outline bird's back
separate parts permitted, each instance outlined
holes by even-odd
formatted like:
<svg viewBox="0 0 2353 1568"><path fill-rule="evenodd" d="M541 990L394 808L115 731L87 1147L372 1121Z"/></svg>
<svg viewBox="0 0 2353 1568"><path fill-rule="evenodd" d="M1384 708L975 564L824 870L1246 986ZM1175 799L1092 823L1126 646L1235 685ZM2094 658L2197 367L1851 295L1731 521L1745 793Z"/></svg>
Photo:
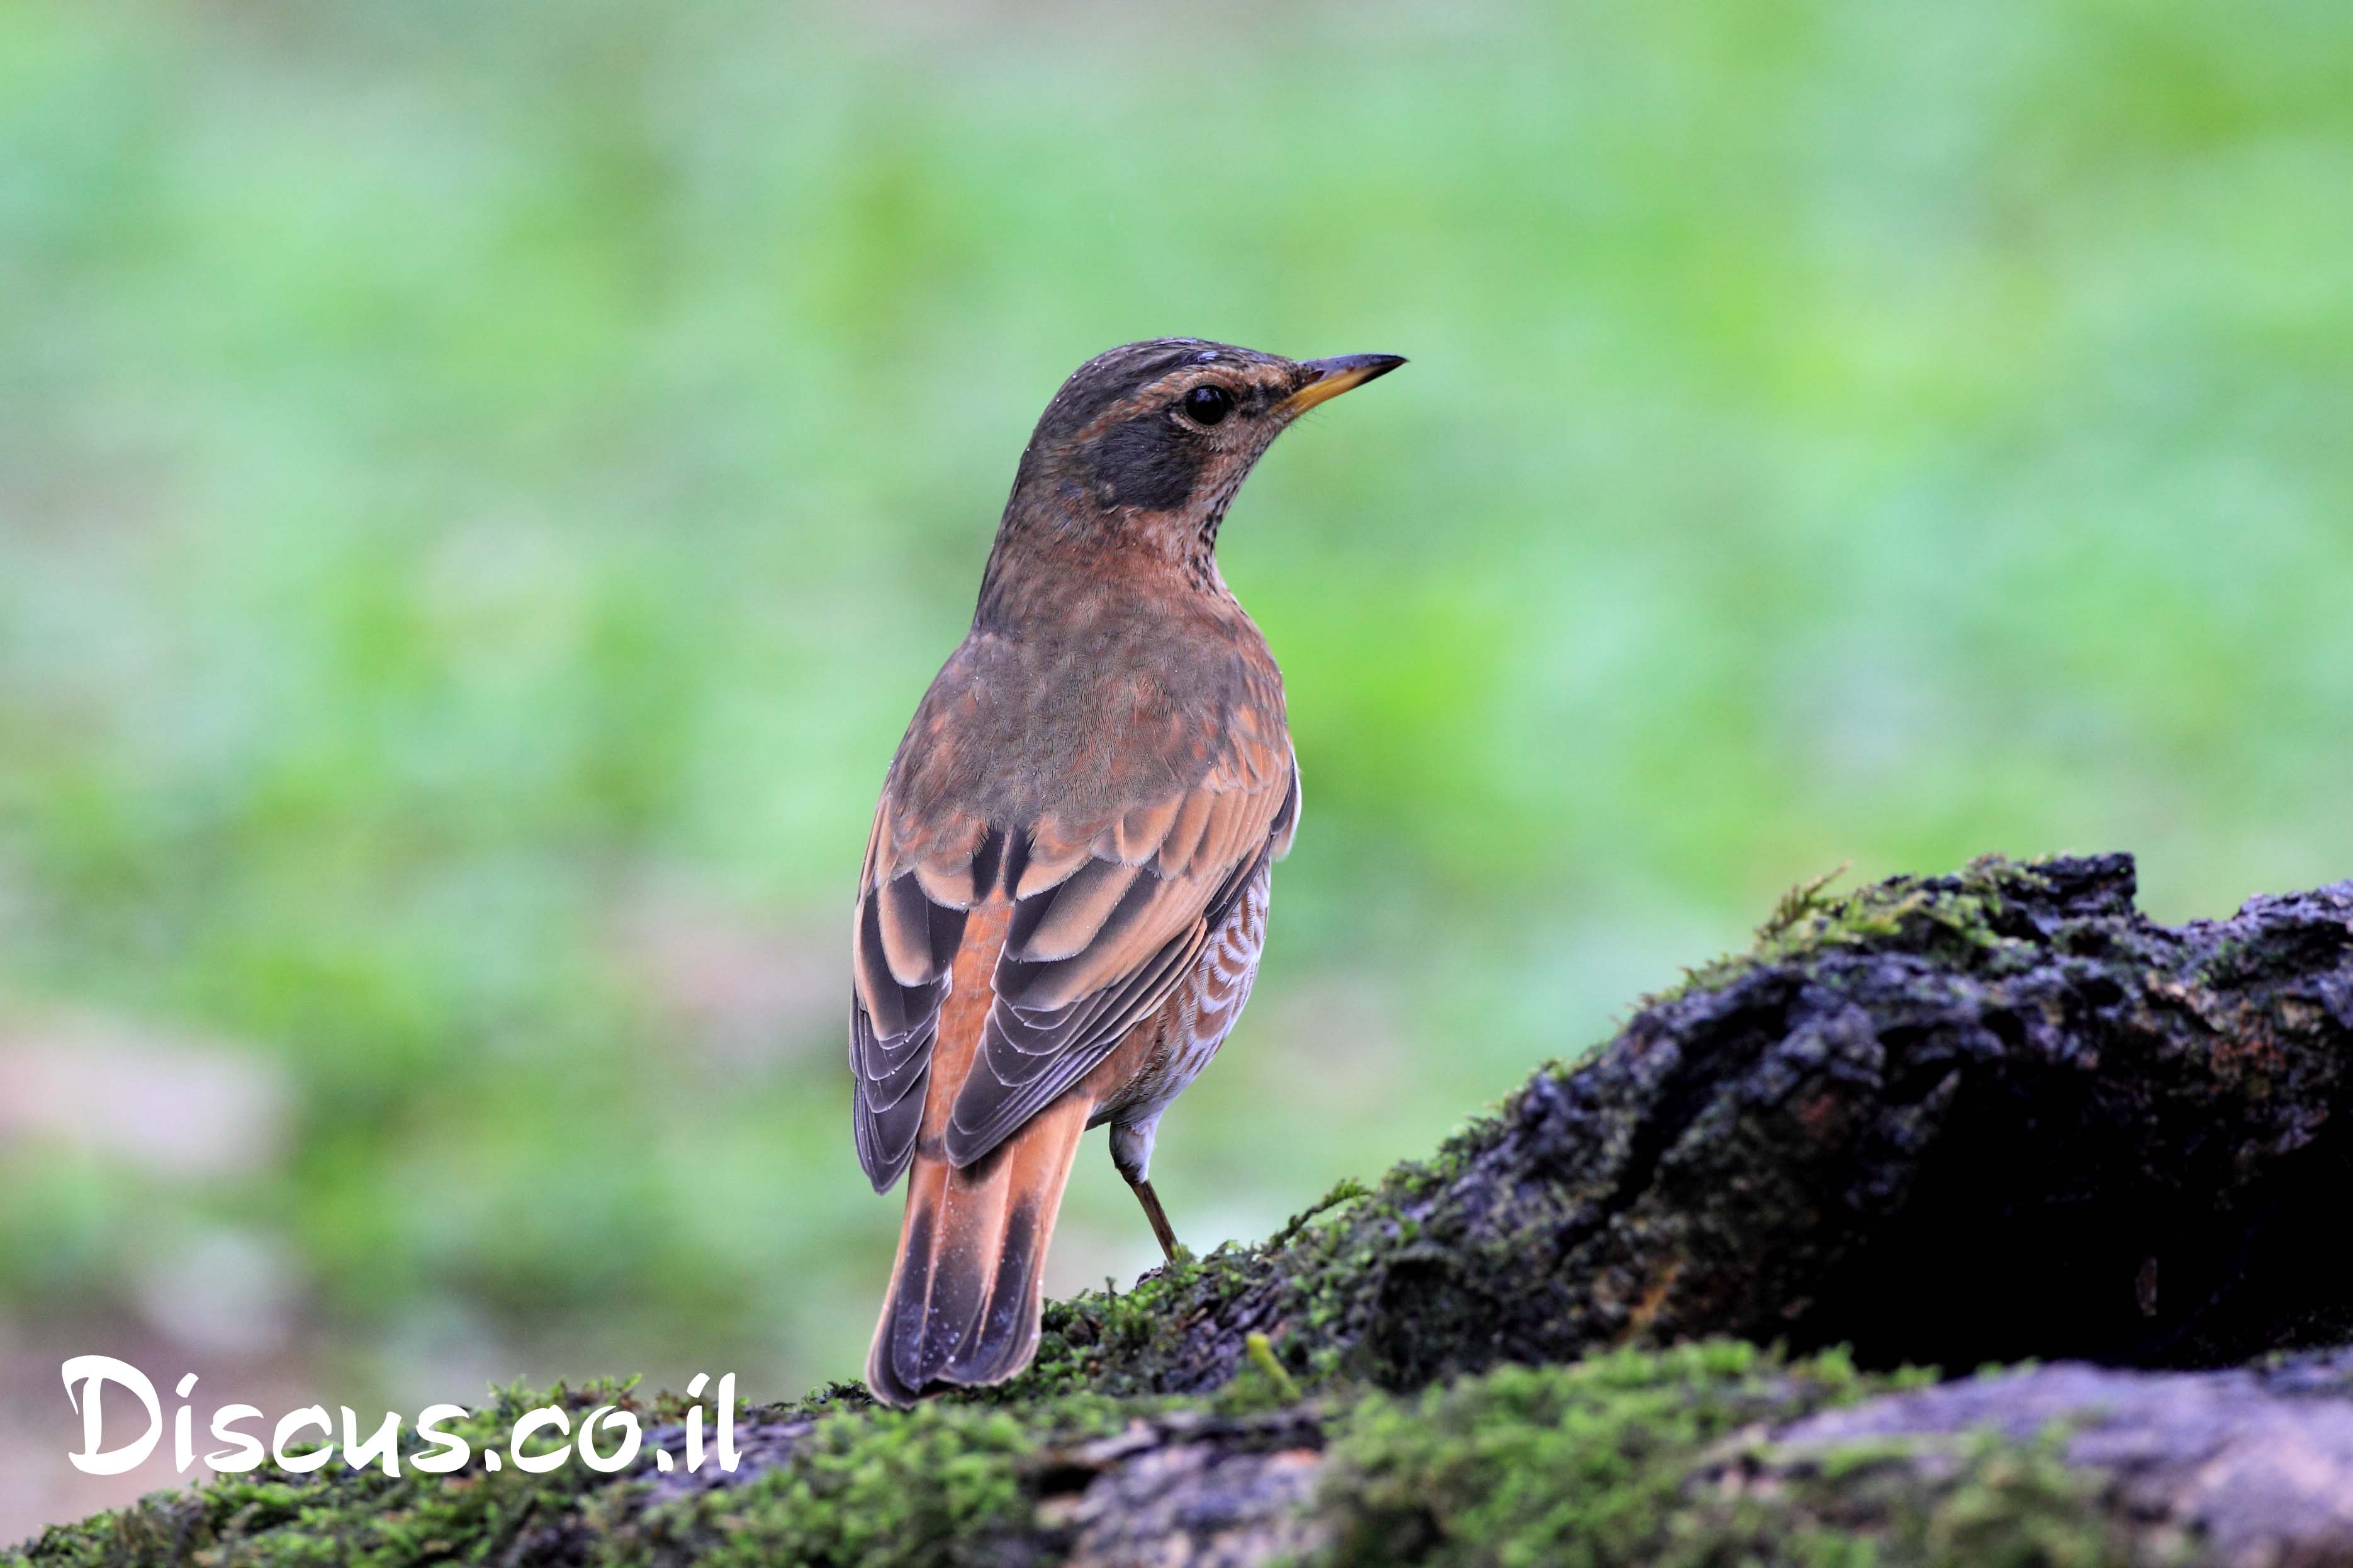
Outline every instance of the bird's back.
<svg viewBox="0 0 2353 1568"><path fill-rule="evenodd" d="M1213 604L1170 603L1140 592L1114 595L1101 584L1064 580L1068 588L1011 626L976 626L944 665L920 703L891 768L890 784L920 819L965 815L1000 824L1100 817L1200 781L1233 743L1288 742L1283 689L1277 666L1254 622L1229 595Z"/></svg>

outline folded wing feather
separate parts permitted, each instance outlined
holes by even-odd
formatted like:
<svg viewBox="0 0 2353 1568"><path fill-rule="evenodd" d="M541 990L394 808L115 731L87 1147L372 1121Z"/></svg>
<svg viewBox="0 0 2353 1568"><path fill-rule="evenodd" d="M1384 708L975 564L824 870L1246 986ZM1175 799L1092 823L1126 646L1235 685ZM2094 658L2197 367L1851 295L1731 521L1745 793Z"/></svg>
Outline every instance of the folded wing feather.
<svg viewBox="0 0 2353 1568"><path fill-rule="evenodd" d="M1260 757L1255 741L1241 737L1199 782L1077 822L1050 815L1023 825L987 825L974 817L931 823L901 822L894 789L886 784L863 870L855 923L850 1058L857 1085L854 1127L860 1160L878 1190L888 1188L911 1161L921 1127L939 1019L969 908L993 896L1010 896L1014 906L992 973L996 996L964 1082L939 1088L954 1097L944 1137L945 1158L959 1167L977 1161L1095 1067L1187 973L1230 903L1267 857L1285 847L1297 811L1296 765L1289 755Z"/></svg>

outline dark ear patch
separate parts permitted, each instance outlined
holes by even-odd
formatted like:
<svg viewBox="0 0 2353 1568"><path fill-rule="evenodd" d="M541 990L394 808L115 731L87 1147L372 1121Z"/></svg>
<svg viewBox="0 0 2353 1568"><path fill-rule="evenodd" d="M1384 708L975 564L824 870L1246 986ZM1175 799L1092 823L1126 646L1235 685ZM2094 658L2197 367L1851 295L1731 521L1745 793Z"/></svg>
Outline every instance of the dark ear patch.
<svg viewBox="0 0 2353 1568"><path fill-rule="evenodd" d="M1095 445L1095 485L1106 506L1132 506L1155 511L1180 509L1190 496L1206 454L1166 413L1157 411L1128 419L1104 433Z"/></svg>

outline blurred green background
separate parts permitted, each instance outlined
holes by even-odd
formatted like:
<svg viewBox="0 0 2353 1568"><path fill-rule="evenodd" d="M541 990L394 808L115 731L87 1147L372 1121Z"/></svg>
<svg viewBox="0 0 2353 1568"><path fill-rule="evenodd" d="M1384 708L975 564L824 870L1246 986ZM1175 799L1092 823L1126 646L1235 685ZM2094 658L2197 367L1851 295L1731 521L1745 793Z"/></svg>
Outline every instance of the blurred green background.
<svg viewBox="0 0 2353 1568"><path fill-rule="evenodd" d="M1309 805L1255 1004L1228 1053L1166 1124L1155 1175L1188 1242L1261 1235L1332 1184L1413 1152L1755 923L1783 887L1852 858L1857 878L2066 847L2137 850L2147 908L2177 920L2353 871L2353 9L2336 0L1281 6L257 0L0 0L0 1422L26 1445L0 1527L76 1510L57 1359L91 1351L207 1375L198 1404L470 1399L486 1378L734 1370L763 1398L856 1372L897 1221L851 1157L843 1058L847 900L882 768L923 684L959 637L1017 454L1060 378L1111 342L1187 332L1297 354L1398 351L1413 365L1284 437L1226 525L1225 568L1285 664ZM1055 1288L1130 1275L1155 1253L1094 1135L1055 1252Z"/></svg>

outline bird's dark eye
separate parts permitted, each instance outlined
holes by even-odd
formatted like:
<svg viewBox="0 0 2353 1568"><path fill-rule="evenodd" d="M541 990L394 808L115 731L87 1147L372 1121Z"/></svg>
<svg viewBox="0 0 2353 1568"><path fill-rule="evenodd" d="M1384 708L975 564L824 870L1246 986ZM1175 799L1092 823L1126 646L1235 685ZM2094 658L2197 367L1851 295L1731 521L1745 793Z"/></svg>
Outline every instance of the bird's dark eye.
<svg viewBox="0 0 2353 1568"><path fill-rule="evenodd" d="M1201 384L1186 393L1182 405L1185 412L1195 422L1204 426L1216 426L1232 411L1234 398L1223 388L1214 384Z"/></svg>

